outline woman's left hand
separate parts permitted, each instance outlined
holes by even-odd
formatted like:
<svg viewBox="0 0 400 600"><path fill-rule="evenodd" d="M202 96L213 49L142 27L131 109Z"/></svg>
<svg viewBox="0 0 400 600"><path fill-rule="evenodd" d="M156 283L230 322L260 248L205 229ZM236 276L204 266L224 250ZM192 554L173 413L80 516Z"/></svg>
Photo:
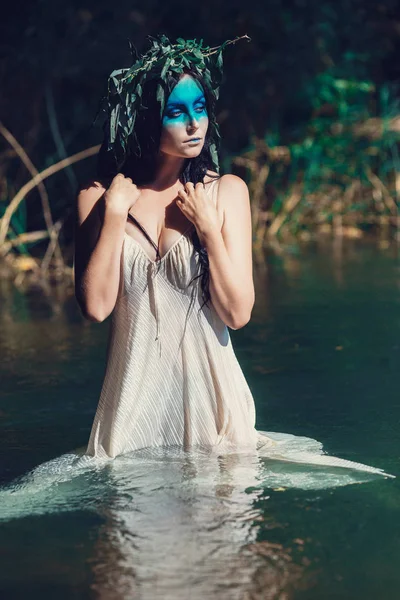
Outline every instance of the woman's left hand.
<svg viewBox="0 0 400 600"><path fill-rule="evenodd" d="M183 213L195 226L198 232L202 235L206 235L214 230L220 231L219 216L212 197L206 193L203 182L199 182L195 185L191 182L187 182L184 188L178 191L178 197L176 203Z"/></svg>

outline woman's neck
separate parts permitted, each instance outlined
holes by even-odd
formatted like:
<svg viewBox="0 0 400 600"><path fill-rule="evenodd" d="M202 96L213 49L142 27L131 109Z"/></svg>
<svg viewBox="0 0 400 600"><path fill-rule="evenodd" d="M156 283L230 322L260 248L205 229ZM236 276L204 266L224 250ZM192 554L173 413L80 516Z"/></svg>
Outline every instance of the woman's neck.
<svg viewBox="0 0 400 600"><path fill-rule="evenodd" d="M179 183L181 173L184 169L187 159L171 155L160 153L154 173L151 184L152 189L158 190L162 190L173 187Z"/></svg>

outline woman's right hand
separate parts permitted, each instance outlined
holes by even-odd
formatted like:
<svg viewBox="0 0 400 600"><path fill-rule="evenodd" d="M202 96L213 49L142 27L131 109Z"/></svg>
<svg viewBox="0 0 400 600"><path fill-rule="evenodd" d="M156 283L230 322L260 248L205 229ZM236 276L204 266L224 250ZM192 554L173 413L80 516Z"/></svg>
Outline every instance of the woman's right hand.
<svg viewBox="0 0 400 600"><path fill-rule="evenodd" d="M137 201L141 194L141 190L139 190L130 177L125 177L122 173L118 173L113 179L109 187L104 194L104 199L106 208L111 208L113 211L126 217L129 211Z"/></svg>

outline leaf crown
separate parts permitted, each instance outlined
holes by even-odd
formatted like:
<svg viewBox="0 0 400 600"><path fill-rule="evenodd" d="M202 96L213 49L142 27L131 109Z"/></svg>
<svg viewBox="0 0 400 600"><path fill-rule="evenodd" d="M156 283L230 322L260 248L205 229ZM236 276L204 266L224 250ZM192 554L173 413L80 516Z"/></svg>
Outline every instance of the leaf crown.
<svg viewBox="0 0 400 600"><path fill-rule="evenodd" d="M167 76L168 72L183 73L185 67L193 68L201 77L217 101L223 72L222 52L226 46L244 38L250 40L247 35L228 40L216 47L203 46L203 40L185 40L179 37L173 45L164 33L154 37L147 36L152 42L148 51L139 57L132 43L128 40L132 56L136 59L132 67L113 70L108 78L107 95L102 98L102 104L106 103L106 107L101 106L95 118L94 123L102 109L108 116L106 123L108 144L107 151L112 151L119 166L123 164L128 148L128 137L131 151L140 157L141 151L135 131L135 122L138 111L146 108L142 103L142 94L145 81L157 78L157 99L160 104L160 116L162 117L165 107L166 91L170 91ZM210 155L218 171L218 161L217 144L220 137L218 124L213 113L209 117L209 125L212 129Z"/></svg>

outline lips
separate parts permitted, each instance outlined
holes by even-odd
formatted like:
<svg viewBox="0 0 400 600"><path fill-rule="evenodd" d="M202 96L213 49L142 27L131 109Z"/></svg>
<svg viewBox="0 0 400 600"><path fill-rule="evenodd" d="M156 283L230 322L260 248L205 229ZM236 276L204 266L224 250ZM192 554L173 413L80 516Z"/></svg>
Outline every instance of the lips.
<svg viewBox="0 0 400 600"><path fill-rule="evenodd" d="M198 138L192 138L188 140L185 141L185 143L196 141L201 141L201 138L197 137Z"/></svg>

